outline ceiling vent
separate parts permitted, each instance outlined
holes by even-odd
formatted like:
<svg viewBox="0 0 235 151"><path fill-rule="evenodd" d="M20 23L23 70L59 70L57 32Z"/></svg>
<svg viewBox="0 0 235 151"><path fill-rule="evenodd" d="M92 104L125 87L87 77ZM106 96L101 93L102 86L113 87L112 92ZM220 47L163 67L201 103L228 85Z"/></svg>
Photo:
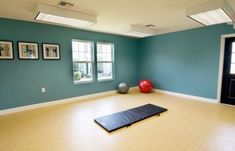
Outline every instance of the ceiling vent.
<svg viewBox="0 0 235 151"><path fill-rule="evenodd" d="M79 28L84 28L96 23L97 21L97 17L93 15L87 14L85 13L72 10L63 8L59 8L59 7L42 4L38 4L37 8L36 9L36 14L35 20L44 22L48 22L60 25L62 25Z"/></svg>
<svg viewBox="0 0 235 151"><path fill-rule="evenodd" d="M66 8L70 8L74 6L74 4L64 1L60 1L58 5L58 7Z"/></svg>
<svg viewBox="0 0 235 151"><path fill-rule="evenodd" d="M145 24L145 27L150 28L155 28L155 25L151 24L147 24L146 26Z"/></svg>
<svg viewBox="0 0 235 151"><path fill-rule="evenodd" d="M140 38L151 36L157 34L157 29L156 31L155 25L150 24L148 25L143 25L145 26L139 25L132 25L130 26L130 30L129 30L124 34L131 36L138 37L142 37Z"/></svg>

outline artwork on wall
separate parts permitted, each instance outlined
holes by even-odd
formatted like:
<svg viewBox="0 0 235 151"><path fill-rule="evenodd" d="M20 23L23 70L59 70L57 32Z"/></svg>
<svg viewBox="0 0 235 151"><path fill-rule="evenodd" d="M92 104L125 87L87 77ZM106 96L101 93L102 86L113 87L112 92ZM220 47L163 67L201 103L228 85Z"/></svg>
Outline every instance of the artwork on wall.
<svg viewBox="0 0 235 151"><path fill-rule="evenodd" d="M13 42L11 41L0 41L0 59L14 59L13 52Z"/></svg>
<svg viewBox="0 0 235 151"><path fill-rule="evenodd" d="M19 59L34 60L35 60L39 59L38 48L38 43L32 42L18 42L18 51Z"/></svg>
<svg viewBox="0 0 235 151"><path fill-rule="evenodd" d="M44 43L42 44L43 52L43 59L48 60L60 60L60 48L59 44L54 44Z"/></svg>

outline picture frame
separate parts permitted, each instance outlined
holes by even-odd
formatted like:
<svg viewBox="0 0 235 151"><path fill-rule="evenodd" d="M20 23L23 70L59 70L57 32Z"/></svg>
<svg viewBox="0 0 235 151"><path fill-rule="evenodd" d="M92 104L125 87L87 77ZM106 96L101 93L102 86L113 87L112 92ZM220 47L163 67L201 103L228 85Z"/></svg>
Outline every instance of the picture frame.
<svg viewBox="0 0 235 151"><path fill-rule="evenodd" d="M59 44L49 43L42 43L43 55L43 59L46 60L60 60L60 46Z"/></svg>
<svg viewBox="0 0 235 151"><path fill-rule="evenodd" d="M4 40L0 40L0 60L13 60L14 58L14 52L13 45L13 41Z"/></svg>
<svg viewBox="0 0 235 151"><path fill-rule="evenodd" d="M19 41L18 44L18 55L19 59L24 60L38 60L39 58L39 50L38 43L34 42L25 42Z"/></svg>

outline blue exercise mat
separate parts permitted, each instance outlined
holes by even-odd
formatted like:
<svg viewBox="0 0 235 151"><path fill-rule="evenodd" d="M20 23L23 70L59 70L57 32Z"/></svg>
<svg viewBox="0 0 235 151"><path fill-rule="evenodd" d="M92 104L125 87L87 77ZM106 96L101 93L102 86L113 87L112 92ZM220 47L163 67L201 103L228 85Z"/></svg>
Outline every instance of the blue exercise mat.
<svg viewBox="0 0 235 151"><path fill-rule="evenodd" d="M147 104L142 106L130 109L120 112L105 116L98 118L97 117L94 121L102 127L109 132L111 132L120 128L125 127L142 120L155 115L160 115L160 113L167 111L167 110L168 109L157 106L156 106L152 104Z"/></svg>

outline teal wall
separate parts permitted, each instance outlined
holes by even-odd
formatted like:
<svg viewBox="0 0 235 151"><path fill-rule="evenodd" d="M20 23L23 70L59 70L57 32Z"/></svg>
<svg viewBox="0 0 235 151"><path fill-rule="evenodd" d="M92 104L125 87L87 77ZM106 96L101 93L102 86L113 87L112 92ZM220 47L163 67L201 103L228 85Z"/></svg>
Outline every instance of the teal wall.
<svg viewBox="0 0 235 151"><path fill-rule="evenodd" d="M219 66L220 45L221 35L225 34L234 33L233 27L223 24L219 25L194 29L161 35L145 38L139 41L139 57L140 55L139 63L140 67L139 74L139 79L151 79L154 83L155 87L159 89L164 90L203 97L214 99L216 99L217 93L218 74Z"/></svg>
<svg viewBox="0 0 235 151"><path fill-rule="evenodd" d="M138 59L138 39L130 38L119 36L85 31L57 26L5 19L0 19L0 40L10 40L14 41L14 48L15 60L0 60L0 110L15 107L49 101L73 97L115 89L118 82L125 81L132 86L137 85L138 74L137 73L138 65L137 67ZM103 82L94 82L89 84L73 85L72 63L71 39L77 39L115 43L115 80ZM28 41L42 43L42 42L55 43L59 43L61 52L61 61L50 61L42 60L42 54L41 45L39 45L40 59L36 61L28 60L19 60L17 54L17 41ZM46 87L47 92L45 93L40 92L42 87Z"/></svg>
<svg viewBox="0 0 235 151"><path fill-rule="evenodd" d="M84 95L116 89L117 82L124 81L135 87L140 79L149 79L153 81L156 88L164 90L215 99L217 94L217 85L219 64L220 42L221 35L226 34L234 33L232 26L224 25L219 25L188 30L160 35L141 39L129 38L121 36L86 31L64 27L28 22L5 19L0 19L0 40L10 40L14 41L14 48L15 60L0 60L0 110L21 106ZM103 82L95 82L87 84L73 85L71 39L77 39L106 42L112 42L115 46L115 80ZM61 61L50 61L42 60L42 55L41 44L39 48L40 59L36 61L28 60L19 60L17 56L17 41L28 41L42 43L42 42L55 43L59 43L61 51ZM41 93L41 87L46 87L47 93Z"/></svg>

